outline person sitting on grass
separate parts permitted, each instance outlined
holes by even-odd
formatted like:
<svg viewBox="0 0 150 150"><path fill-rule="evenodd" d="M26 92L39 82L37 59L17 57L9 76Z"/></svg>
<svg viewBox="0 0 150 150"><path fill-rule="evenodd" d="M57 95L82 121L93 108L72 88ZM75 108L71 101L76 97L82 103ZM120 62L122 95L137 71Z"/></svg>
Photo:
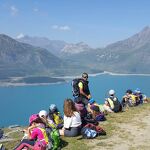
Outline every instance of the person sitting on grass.
<svg viewBox="0 0 150 150"><path fill-rule="evenodd" d="M123 96L122 101L123 102L121 102L123 107L125 108L132 107L137 105L137 101L138 97L135 95L133 93L131 89L129 89L125 92L127 93Z"/></svg>
<svg viewBox="0 0 150 150"><path fill-rule="evenodd" d="M51 119L54 123L57 129L61 129L63 126L63 119L56 105L55 104L51 104L49 108L49 112L48 117L50 121Z"/></svg>
<svg viewBox="0 0 150 150"><path fill-rule="evenodd" d="M108 93L109 97L107 98L106 98L104 106L104 109L109 112L115 112L116 113L122 111L122 106L120 102L117 97L116 98L115 92L112 88L111 91L110 89Z"/></svg>
<svg viewBox="0 0 150 150"><path fill-rule="evenodd" d="M90 106L91 107L93 105L98 106L100 111L100 112L105 113L105 111L102 104L98 104L94 99L95 98L91 98L89 101L88 105L87 106L87 111L90 112L91 112Z"/></svg>
<svg viewBox="0 0 150 150"><path fill-rule="evenodd" d="M137 100L138 104L148 103L146 102L148 102L147 99L146 95L142 93L140 89L138 88L136 88L136 91L135 89L134 93L137 97L138 101Z"/></svg>
<svg viewBox="0 0 150 150"><path fill-rule="evenodd" d="M99 106L93 105L91 105L90 110L91 110L92 118L99 122L100 121L105 121L106 119L104 113L103 113L100 111Z"/></svg>
<svg viewBox="0 0 150 150"><path fill-rule="evenodd" d="M27 134L27 139L23 139L19 145L14 148L14 150L21 150L25 147L29 147L27 148L34 147L36 144L42 147L46 150L46 146L48 143L48 139L45 128L43 127L46 125L44 125L42 120L40 119L38 114L34 114L30 116L29 121L30 124L28 128L26 128L28 129L23 131Z"/></svg>
<svg viewBox="0 0 150 150"><path fill-rule="evenodd" d="M70 99L66 99L64 102L64 125L63 129L59 130L60 131L60 135L63 135L69 137L74 137L79 135L80 134L81 126L82 122L81 124L81 118L79 112L76 110L74 102Z"/></svg>
<svg viewBox="0 0 150 150"><path fill-rule="evenodd" d="M45 123L47 127L52 128L56 128L56 126L52 119L50 119L50 117L48 115L47 111L43 110L42 110L39 112L39 116L44 123Z"/></svg>

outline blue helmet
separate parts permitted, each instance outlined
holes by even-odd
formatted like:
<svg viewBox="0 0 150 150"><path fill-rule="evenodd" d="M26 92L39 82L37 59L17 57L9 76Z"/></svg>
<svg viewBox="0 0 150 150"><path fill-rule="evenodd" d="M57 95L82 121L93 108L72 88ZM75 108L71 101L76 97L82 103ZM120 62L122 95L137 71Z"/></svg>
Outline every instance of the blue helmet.
<svg viewBox="0 0 150 150"><path fill-rule="evenodd" d="M57 109L56 105L55 104L52 104L49 106L49 110L53 112Z"/></svg>
<svg viewBox="0 0 150 150"><path fill-rule="evenodd" d="M141 93L141 90L139 88L135 88L137 89L133 92L137 93Z"/></svg>

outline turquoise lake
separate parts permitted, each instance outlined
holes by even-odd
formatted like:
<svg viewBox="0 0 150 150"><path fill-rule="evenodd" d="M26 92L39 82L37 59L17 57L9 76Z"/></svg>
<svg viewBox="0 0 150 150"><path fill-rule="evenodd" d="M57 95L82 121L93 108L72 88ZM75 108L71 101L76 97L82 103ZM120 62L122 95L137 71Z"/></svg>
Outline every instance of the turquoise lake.
<svg viewBox="0 0 150 150"><path fill-rule="evenodd" d="M0 127L7 126L14 124L24 125L28 125L28 119L31 114L36 113L43 109L48 110L50 104L55 103L61 112L63 111L63 102L65 98L72 98L71 85L71 81L69 82L58 84L43 85L33 86L22 86L14 87L16 86L6 87L0 87ZM136 89L137 87L141 89L141 91L149 97L150 95L150 76L146 76L126 75L122 76L116 75L110 75L102 74L104 75L92 76L94 77L89 77L89 85L92 96L98 103L104 103L104 99L107 95L108 90L113 88L116 92L117 97L121 100L122 97L127 89Z"/></svg>

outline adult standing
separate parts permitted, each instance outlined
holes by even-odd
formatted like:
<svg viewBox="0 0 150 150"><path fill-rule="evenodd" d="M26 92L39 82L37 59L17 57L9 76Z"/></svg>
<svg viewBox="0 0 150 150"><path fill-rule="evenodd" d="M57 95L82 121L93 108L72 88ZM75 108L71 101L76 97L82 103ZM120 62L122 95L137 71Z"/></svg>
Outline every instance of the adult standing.
<svg viewBox="0 0 150 150"><path fill-rule="evenodd" d="M84 72L82 75L82 77L78 79L77 80L76 85L77 83L77 90L75 90L79 92L78 93L73 95L75 98L75 102L77 103L81 103L85 105L87 105L89 100L91 97L90 91L89 88L88 74Z"/></svg>

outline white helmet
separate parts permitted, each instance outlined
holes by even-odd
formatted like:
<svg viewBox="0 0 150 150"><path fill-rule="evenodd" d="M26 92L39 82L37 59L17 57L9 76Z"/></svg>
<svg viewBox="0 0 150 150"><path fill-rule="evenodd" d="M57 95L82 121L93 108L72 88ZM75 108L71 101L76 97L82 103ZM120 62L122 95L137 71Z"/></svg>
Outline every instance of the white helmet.
<svg viewBox="0 0 150 150"><path fill-rule="evenodd" d="M116 92L112 89L110 90L109 91L109 95L114 95L115 93Z"/></svg>
<svg viewBox="0 0 150 150"><path fill-rule="evenodd" d="M48 114L47 111L43 110L42 109L39 113L39 117L45 116L45 118Z"/></svg>

